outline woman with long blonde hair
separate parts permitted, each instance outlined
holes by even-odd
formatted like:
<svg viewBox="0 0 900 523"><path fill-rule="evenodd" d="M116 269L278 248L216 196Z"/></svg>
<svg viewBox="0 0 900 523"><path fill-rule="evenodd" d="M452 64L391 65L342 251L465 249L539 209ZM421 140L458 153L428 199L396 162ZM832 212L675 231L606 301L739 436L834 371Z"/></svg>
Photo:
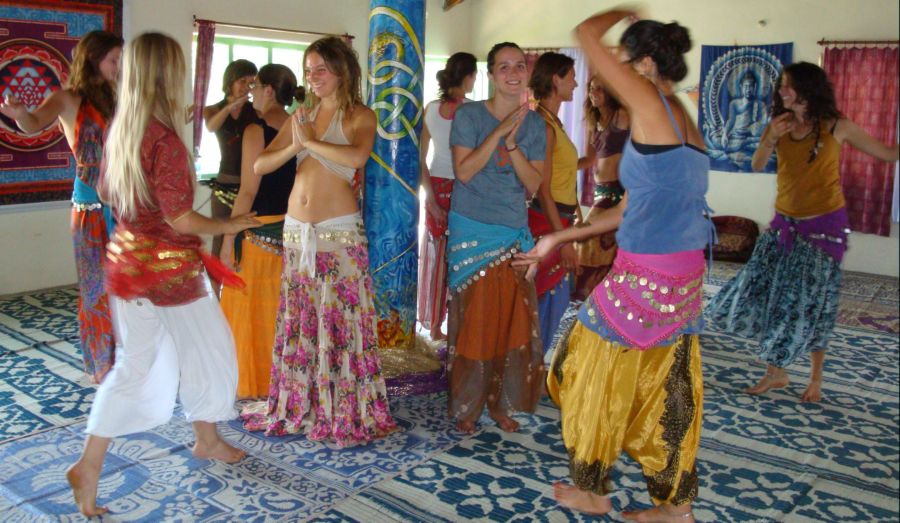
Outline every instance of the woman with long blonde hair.
<svg viewBox="0 0 900 523"><path fill-rule="evenodd" d="M185 60L179 45L172 38L158 33L144 33L126 46L122 94L117 115L110 128L100 184L101 195L117 210L117 231L109 246L106 266L107 288L116 297L113 310L122 329L121 347L115 365L96 393L85 431L88 435L81 458L66 473L80 512L89 517L108 511L95 503L102 466L111 438L149 430L169 421L178 395L188 421L192 423L196 439L193 456L232 463L241 459L245 453L222 440L214 423L235 418L234 405L237 375L234 345L230 332L204 273L204 264L211 273L227 278L228 274L211 256L200 251L201 241L197 234L232 234L259 224L250 214L223 221L212 220L193 211L194 180L190 155L178 132L184 127L183 85L185 78Z"/></svg>
<svg viewBox="0 0 900 523"><path fill-rule="evenodd" d="M364 167L374 144L376 121L373 111L363 105L360 88L361 72L354 49L338 37L327 37L314 42L304 53L304 66L312 109L300 107L255 162L255 172L268 176L290 159L297 157L296 177L288 202L283 235L283 268L280 305L277 318L268 401L247 407L243 414L246 429L265 430L268 435L304 433L312 440L333 440L339 447L361 444L390 433L398 427L390 414L377 346L371 276L369 272L367 242L352 183L356 170Z"/></svg>
<svg viewBox="0 0 900 523"><path fill-rule="evenodd" d="M116 107L116 86L123 43L122 37L106 31L93 31L84 36L75 47L67 88L54 92L38 107L31 111L14 96L8 96L0 105L0 113L13 119L24 132L33 133L59 121L75 158L76 165L71 223L79 288L78 317L81 347L85 372L92 383L100 383L113 364L115 341L108 297L103 288L102 260L112 225L110 209L102 205L96 191L103 144L103 134Z"/></svg>

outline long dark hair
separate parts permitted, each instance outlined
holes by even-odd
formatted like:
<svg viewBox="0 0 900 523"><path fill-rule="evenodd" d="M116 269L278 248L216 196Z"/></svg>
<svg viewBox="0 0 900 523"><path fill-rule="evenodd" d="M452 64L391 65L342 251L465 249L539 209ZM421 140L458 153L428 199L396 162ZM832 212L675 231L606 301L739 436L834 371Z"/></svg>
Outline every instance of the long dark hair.
<svg viewBox="0 0 900 523"><path fill-rule="evenodd" d="M550 96L553 92L553 76L563 77L568 74L574 67L574 59L568 56L554 52L544 52L538 59L535 64L528 84L532 91L536 100L541 100Z"/></svg>
<svg viewBox="0 0 900 523"><path fill-rule="evenodd" d="M791 85L795 92L798 99L807 102L806 116L812 123L815 134L815 139L809 160L810 164L817 156L819 139L821 135L821 122L828 120L838 119L843 116L837 108L833 87L824 70L814 64L807 62L797 62L784 67L775 84L773 99L772 115L778 115L787 111L779 92L782 86L785 74L789 76Z"/></svg>
<svg viewBox="0 0 900 523"><path fill-rule="evenodd" d="M692 45L688 29L674 22L666 24L651 20L641 20L631 25L621 36L620 43L629 54L631 63L648 56L655 62L659 75L666 79L677 82L683 79L687 73L687 66L683 55L691 49Z"/></svg>
<svg viewBox="0 0 900 523"><path fill-rule="evenodd" d="M122 38L108 31L96 30L88 33L79 41L74 50L71 70L67 85L73 92L89 102L108 120L114 115L116 103L116 93L115 84L106 80L101 73L100 64L111 50L125 46Z"/></svg>
<svg viewBox="0 0 900 523"><path fill-rule="evenodd" d="M450 90L461 86L465 78L473 74L477 71L477 60L475 56L466 52L457 52L450 56L447 61L444 69L441 70L435 75L439 85L439 97L441 101L448 101L452 98L450 95Z"/></svg>
<svg viewBox="0 0 900 523"><path fill-rule="evenodd" d="M285 106L290 105L295 100L299 102L303 102L305 97L305 88L297 85L297 79L293 72L286 66L279 64L267 64L260 69L257 75L258 84L272 86L276 100L280 105Z"/></svg>

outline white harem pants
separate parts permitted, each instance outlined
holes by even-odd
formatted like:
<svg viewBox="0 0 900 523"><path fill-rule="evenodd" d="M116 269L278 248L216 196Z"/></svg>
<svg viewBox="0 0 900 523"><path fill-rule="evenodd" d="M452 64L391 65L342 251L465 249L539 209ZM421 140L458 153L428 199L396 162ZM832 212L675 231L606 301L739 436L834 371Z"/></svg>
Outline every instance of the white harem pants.
<svg viewBox="0 0 900 523"><path fill-rule="evenodd" d="M177 395L180 399L187 421L219 422L236 418L237 361L233 337L218 302L211 293L190 303L176 306L156 306L146 299L123 300L111 297L112 314L118 319L122 341L117 349L115 364L98 389L87 422L86 433L102 437L115 437L149 430L170 421Z"/></svg>

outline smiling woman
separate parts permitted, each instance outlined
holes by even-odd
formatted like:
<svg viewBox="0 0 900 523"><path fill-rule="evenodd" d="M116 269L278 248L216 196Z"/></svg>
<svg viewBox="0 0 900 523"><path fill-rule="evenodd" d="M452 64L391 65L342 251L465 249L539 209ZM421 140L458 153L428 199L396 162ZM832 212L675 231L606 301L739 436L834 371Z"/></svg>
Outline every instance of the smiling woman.
<svg viewBox="0 0 900 523"><path fill-rule="evenodd" d="M257 175L267 175L296 156L297 174L288 202L284 226L282 287L276 327L268 401L244 409L245 428L264 431L270 435L304 433L312 440L333 440L339 446L362 444L397 430L389 409L375 337L375 316L366 235L351 182L357 169L363 168L374 144L376 122L374 113L361 102L361 70L353 49L339 37L326 37L311 44L304 56L305 75L312 109L302 106L283 124L277 136L260 155L253 167Z"/></svg>
<svg viewBox="0 0 900 523"><path fill-rule="evenodd" d="M449 216L448 267L450 302L448 317L448 337L450 380L449 415L457 419L459 431L472 433L484 407L503 430L513 432L519 425L508 415L512 410L533 411L541 393L542 359L534 284L525 278L525 271L510 266L512 255L533 245L525 210L526 194L535 192L540 186L546 143L545 125L539 116L520 103L528 76L524 54L517 44L506 42L494 46L488 55L488 70L495 87L494 95L486 101L464 104L457 109L452 126L450 140L455 176Z"/></svg>

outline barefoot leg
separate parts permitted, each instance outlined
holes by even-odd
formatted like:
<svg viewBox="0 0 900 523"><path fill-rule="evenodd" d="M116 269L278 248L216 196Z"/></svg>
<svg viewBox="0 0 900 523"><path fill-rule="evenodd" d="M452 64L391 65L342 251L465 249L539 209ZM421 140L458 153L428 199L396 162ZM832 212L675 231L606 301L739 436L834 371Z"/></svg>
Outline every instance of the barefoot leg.
<svg viewBox="0 0 900 523"><path fill-rule="evenodd" d="M602 515L608 513L612 508L611 500L606 496L601 496L592 492L579 489L578 487L561 482L556 482L553 484L554 492L554 497L558 502L561 505L572 510L592 515Z"/></svg>
<svg viewBox="0 0 900 523"><path fill-rule="evenodd" d="M220 461L231 464L239 462L245 455L244 451L232 446L220 437L217 431L214 423L196 421L192 423L196 439L193 449L193 455L200 459L211 459Z"/></svg>
<svg viewBox="0 0 900 523"><path fill-rule="evenodd" d="M681 505L661 505L653 508L637 511L627 511L622 514L626 520L647 523L692 523L695 521L691 510L691 503Z"/></svg>
<svg viewBox="0 0 900 523"><path fill-rule="evenodd" d="M73 492L74 499L80 513L87 517L99 516L109 510L105 507L97 507L96 500L99 481L104 459L111 439L88 435L83 452L78 461L67 470L66 478Z"/></svg>
<svg viewBox="0 0 900 523"><path fill-rule="evenodd" d="M785 387L789 383L789 379L785 369L769 365L765 376L755 385L746 389L745 392L752 395L760 395L772 389Z"/></svg>
<svg viewBox="0 0 900 523"><path fill-rule="evenodd" d="M801 401L806 402L820 402L822 397L821 388L823 374L825 351L814 351L810 353L811 363L811 372L809 385L801 397Z"/></svg>

